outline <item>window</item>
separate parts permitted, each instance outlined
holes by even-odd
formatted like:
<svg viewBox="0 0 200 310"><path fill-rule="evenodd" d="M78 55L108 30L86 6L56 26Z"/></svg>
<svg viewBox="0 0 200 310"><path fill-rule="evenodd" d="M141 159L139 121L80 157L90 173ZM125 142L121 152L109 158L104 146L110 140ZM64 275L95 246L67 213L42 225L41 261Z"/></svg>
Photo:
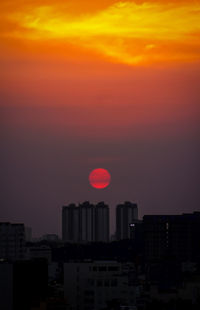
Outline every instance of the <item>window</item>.
<svg viewBox="0 0 200 310"><path fill-rule="evenodd" d="M106 271L106 266L100 266L99 269L99 271Z"/></svg>
<svg viewBox="0 0 200 310"><path fill-rule="evenodd" d="M93 296L94 295L94 291L92 290L86 290L85 293L86 296Z"/></svg>
<svg viewBox="0 0 200 310"><path fill-rule="evenodd" d="M108 271L119 271L119 267L117 266L110 266L109 268L108 266Z"/></svg>
<svg viewBox="0 0 200 310"><path fill-rule="evenodd" d="M102 287L102 280L97 280L97 287Z"/></svg>
<svg viewBox="0 0 200 310"><path fill-rule="evenodd" d="M94 302L94 300L92 299L87 298L83 301L87 304L93 304Z"/></svg>
<svg viewBox="0 0 200 310"><path fill-rule="evenodd" d="M88 284L91 286L95 285L94 284L94 279L88 279Z"/></svg>
<svg viewBox="0 0 200 310"><path fill-rule="evenodd" d="M116 287L117 285L117 279L112 279L111 281L111 285L112 287Z"/></svg>

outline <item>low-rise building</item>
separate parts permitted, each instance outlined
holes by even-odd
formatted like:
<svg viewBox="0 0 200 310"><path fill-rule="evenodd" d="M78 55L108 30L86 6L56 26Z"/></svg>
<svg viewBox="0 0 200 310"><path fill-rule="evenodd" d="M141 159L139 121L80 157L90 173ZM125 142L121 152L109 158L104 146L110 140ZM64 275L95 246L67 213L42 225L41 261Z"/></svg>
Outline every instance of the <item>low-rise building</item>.
<svg viewBox="0 0 200 310"><path fill-rule="evenodd" d="M138 285L134 263L122 263L115 261L86 261L84 262L70 262L64 264L64 295L69 304L69 310L97 310L104 309L110 301L118 299L121 305L128 306L135 306L136 302L136 298L140 296L141 287Z"/></svg>
<svg viewBox="0 0 200 310"><path fill-rule="evenodd" d="M26 259L30 259L43 258L47 260L49 264L50 263L51 263L52 256L52 252L50 247L46 245L35 246L27 247L26 252Z"/></svg>

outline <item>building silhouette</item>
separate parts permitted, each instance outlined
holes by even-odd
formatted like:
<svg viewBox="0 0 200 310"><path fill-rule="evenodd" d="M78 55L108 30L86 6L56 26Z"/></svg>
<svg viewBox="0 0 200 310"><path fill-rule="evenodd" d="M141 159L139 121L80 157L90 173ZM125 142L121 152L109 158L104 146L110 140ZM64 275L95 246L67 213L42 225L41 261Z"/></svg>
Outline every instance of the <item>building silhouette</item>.
<svg viewBox="0 0 200 310"><path fill-rule="evenodd" d="M117 205L116 210L116 238L117 240L130 239L131 237L131 224L133 224L137 222L138 220L138 208L136 203L126 202L123 204L121 204Z"/></svg>
<svg viewBox="0 0 200 310"><path fill-rule="evenodd" d="M80 227L79 220L79 208L74 204L69 204L71 205L65 206L62 209L62 237L63 241L70 242L79 242L79 225Z"/></svg>
<svg viewBox="0 0 200 310"><path fill-rule="evenodd" d="M95 207L95 241L97 242L101 241L108 242L109 240L109 209L107 205L103 202L99 202Z"/></svg>
<svg viewBox="0 0 200 310"><path fill-rule="evenodd" d="M4 259L7 260L12 261L25 258L24 257L25 251L25 229L24 224L12 224L8 222L1 222L0 225L0 259Z"/></svg>
<svg viewBox="0 0 200 310"><path fill-rule="evenodd" d="M69 309L90 310L97 310L106 309L109 301L110 302L117 298L120 304L125 306L119 309L137 309L133 307L136 303L136 300L139 296L139 285L137 284L136 271L134 263L123 263L115 261L90 261L77 262L70 262L64 263L64 295L69 304Z"/></svg>
<svg viewBox="0 0 200 310"><path fill-rule="evenodd" d="M96 241L95 238L95 206L87 201L79 205L78 210L79 208L79 241L82 242L92 242Z"/></svg>
<svg viewBox="0 0 200 310"><path fill-rule="evenodd" d="M143 223L145 246L145 255L147 260L152 261L163 259L166 256L171 256L175 259L179 261L198 261L200 257L199 237L200 235L200 212L195 212L191 214L173 215L145 215L143 218Z"/></svg>
<svg viewBox="0 0 200 310"><path fill-rule="evenodd" d="M96 205L91 204L91 203L87 201L77 206L75 204L71 204L67 206L63 206L62 213L62 237L63 241L68 242L78 243L93 242L98 242L100 241L105 242L109 242L109 209L107 205L103 202L101 202Z"/></svg>
<svg viewBox="0 0 200 310"><path fill-rule="evenodd" d="M13 262L0 262L0 309L5 310L30 310L34 306L39 306L41 300L43 300L46 298L48 285L48 266L47 261L38 259L39 260L21 260Z"/></svg>

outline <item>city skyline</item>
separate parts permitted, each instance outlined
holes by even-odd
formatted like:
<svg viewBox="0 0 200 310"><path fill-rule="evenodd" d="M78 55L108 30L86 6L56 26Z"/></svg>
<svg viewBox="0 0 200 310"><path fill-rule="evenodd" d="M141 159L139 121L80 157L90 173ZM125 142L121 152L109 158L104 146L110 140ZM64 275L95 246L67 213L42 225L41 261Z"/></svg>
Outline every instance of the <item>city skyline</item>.
<svg viewBox="0 0 200 310"><path fill-rule="evenodd" d="M39 234L34 231L32 227L28 226L26 222L9 221L1 221L0 224L10 225L14 227L18 225L23 225L25 230L26 242L44 240L55 241L59 239L64 241L69 242L77 243L82 242L80 238L80 232L77 223L73 222L71 216L63 222L65 211L71 210L71 212L75 210L76 215L79 222L82 217L81 213L78 209L90 207L94 209L94 213L92 217L94 222L96 221L94 217L98 217L98 214L95 215L95 209L100 209L106 207L108 214L105 216L109 218L108 219L107 227L108 231L108 242L132 238L131 235L133 227L142 223L145 218L154 218L158 217L162 218L186 216L189 214L196 214L200 212L199 210L191 210L191 212L183 212L170 214L168 213L162 213L145 214L141 217L138 216L138 206L135 202L125 201L121 203L117 203L115 207L114 219L111 222L110 215L110 206L103 201L100 201L96 203L93 203L89 201L84 201L77 204L72 202L67 205L62 206L60 209L60 225L59 230L57 233L50 231L44 230L44 234ZM64 235L67 233L63 231L64 226L73 231L72 235L77 237L67 240L66 241ZM95 233L91 240L84 240L87 242L93 242L104 241L102 240L96 240ZM101 231L104 226L105 229L104 223L102 223L102 228L100 224L99 227ZM126 211L130 208L134 208L132 212ZM115 226L113 226L113 222L115 222ZM124 231L124 227L126 226Z"/></svg>
<svg viewBox="0 0 200 310"><path fill-rule="evenodd" d="M40 310L44 308L70 310L117 310L121 309L134 310L149 310L162 309L171 310L190 309L195 310L199 309L200 299L200 267L199 263L200 255L199 237L200 233L200 212L178 215L145 215L142 221L138 221L137 217L136 204L125 201L123 210L122 205L118 205L117 218L121 212L122 222L117 221L118 230L123 232L118 239L106 243L101 240L91 240L92 234L84 235L77 243L72 240L59 240L55 235L46 235L42 240L27 240L24 224L0 223L0 291L0 305L3 310ZM67 215L65 224L73 223L73 212L78 210L81 222L88 222L88 232L92 232L90 228L96 223L96 215L99 219L103 216L100 211L108 209L102 202L95 206L85 201L80 206L70 205L63 208L63 216ZM125 225L131 229L131 234L127 236ZM128 218L135 222L129 225ZM90 225L91 215L95 215ZM85 232L81 231L80 237ZM95 234L95 238L99 236Z"/></svg>

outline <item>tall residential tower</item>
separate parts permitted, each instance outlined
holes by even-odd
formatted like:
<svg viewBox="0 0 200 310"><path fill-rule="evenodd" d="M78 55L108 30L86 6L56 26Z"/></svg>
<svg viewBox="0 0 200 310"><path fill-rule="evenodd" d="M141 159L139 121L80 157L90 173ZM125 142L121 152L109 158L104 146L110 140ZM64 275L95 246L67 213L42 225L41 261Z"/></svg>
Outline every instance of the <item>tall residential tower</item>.
<svg viewBox="0 0 200 310"><path fill-rule="evenodd" d="M107 205L103 202L101 202L96 205L93 205L87 201L77 206L75 204L71 204L63 207L62 212L62 237L63 241L68 242L80 243L91 242L98 242L100 241L105 242L109 242L109 209Z"/></svg>
<svg viewBox="0 0 200 310"><path fill-rule="evenodd" d="M129 202L124 202L126 203L117 205L116 210L116 238L117 240L130 239L131 237L131 224L132 224L138 221L138 209L137 204Z"/></svg>

